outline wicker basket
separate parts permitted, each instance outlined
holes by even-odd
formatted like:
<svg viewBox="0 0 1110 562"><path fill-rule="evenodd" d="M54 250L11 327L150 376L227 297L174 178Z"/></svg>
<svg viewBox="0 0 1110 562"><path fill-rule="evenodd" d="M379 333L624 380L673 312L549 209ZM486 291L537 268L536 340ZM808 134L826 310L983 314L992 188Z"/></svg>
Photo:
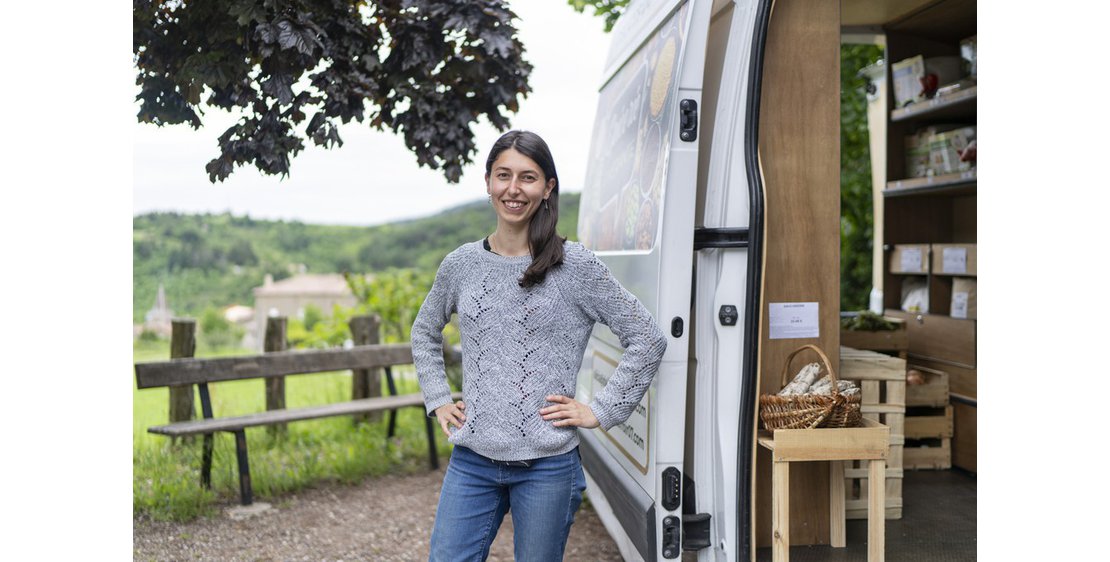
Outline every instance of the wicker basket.
<svg viewBox="0 0 1110 562"><path fill-rule="evenodd" d="M774 394L760 394L760 416L766 429L803 429L820 427L839 428L860 426L862 416L860 411L861 397L859 393L848 397L839 393L835 371L825 353L815 345L805 345L792 352L785 361L782 372L782 387L786 386L790 364L794 357L803 350L810 349L817 353L824 365L832 383L832 395L805 394L801 395L781 396Z"/></svg>

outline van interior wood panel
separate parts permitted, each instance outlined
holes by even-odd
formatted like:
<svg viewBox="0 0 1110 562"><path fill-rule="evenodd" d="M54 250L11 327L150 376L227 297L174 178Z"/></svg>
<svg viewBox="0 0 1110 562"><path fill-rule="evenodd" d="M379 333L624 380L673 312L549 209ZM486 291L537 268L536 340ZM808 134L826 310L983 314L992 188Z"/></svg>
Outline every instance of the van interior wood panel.
<svg viewBox="0 0 1110 562"><path fill-rule="evenodd" d="M773 393L781 389L781 370L788 355L803 344L815 344L825 351L834 367L839 364L840 234L840 163L839 159L840 85L839 3L820 0L778 0L773 8L765 47L760 114L759 144L765 202L764 249L760 350L760 392ZM793 544L829 544L828 463L802 463L791 467L790 539ZM770 339L768 314L770 303L819 302L819 338L793 339ZM756 456L756 545L771 545L769 463L766 456ZM807 353L794 361L794 372L807 362L820 360Z"/></svg>
<svg viewBox="0 0 1110 562"><path fill-rule="evenodd" d="M977 239L977 196L971 195L952 199L953 217L953 222L952 241L958 243L976 243Z"/></svg>
<svg viewBox="0 0 1110 562"><path fill-rule="evenodd" d="M902 18L936 2L936 0L841 0L841 24L846 27L873 26L879 26Z"/></svg>
<svg viewBox="0 0 1110 562"><path fill-rule="evenodd" d="M976 34L977 24L977 11L976 0L941 0L889 23L883 27L889 32L910 35L945 42L956 42Z"/></svg>
<svg viewBox="0 0 1110 562"><path fill-rule="evenodd" d="M912 197L887 198L885 206L886 219L887 223L883 241L885 245L903 244L950 243L955 229L953 224L952 201L949 197L915 196Z"/></svg>

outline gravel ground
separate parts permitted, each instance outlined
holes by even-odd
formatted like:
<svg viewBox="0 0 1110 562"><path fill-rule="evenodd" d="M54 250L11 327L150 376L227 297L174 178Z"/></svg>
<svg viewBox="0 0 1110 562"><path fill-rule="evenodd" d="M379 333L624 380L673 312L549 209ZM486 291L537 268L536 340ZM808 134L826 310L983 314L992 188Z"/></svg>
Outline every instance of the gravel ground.
<svg viewBox="0 0 1110 562"><path fill-rule="evenodd" d="M138 561L155 560L186 560L251 561L324 560L423 561L428 559L428 544L446 464L442 462L439 470L408 476L388 476L369 479L357 486L332 485L300 492L274 501L270 510L239 521L228 516L226 509L222 516L185 523L159 522L136 517L133 530L133 558ZM576 515L565 553L565 560L621 561L619 550L607 533L593 508L585 502ZM513 530L510 512L505 518L491 549L490 561L513 561Z"/></svg>

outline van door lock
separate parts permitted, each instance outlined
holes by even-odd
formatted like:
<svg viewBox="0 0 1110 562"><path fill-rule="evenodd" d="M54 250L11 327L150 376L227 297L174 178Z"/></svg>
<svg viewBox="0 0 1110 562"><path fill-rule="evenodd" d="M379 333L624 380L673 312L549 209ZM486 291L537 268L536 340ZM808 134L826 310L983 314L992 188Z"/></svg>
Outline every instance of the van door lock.
<svg viewBox="0 0 1110 562"><path fill-rule="evenodd" d="M736 305L721 305L719 313L719 317L720 323L724 326L735 326L738 319L738 313Z"/></svg>
<svg viewBox="0 0 1110 562"><path fill-rule="evenodd" d="M682 141L691 142L697 139L697 123L698 119L697 112L697 104L695 100L689 99L683 99L680 103L680 137Z"/></svg>

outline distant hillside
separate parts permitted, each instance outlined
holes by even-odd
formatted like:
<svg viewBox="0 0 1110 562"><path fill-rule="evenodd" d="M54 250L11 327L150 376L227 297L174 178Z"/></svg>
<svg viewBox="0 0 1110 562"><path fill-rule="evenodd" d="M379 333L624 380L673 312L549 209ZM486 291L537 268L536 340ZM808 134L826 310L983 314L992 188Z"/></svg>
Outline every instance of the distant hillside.
<svg viewBox="0 0 1110 562"><path fill-rule="evenodd" d="M290 276L303 265L309 273L370 272L393 268L435 269L445 255L462 243L478 239L492 232L497 220L486 201L474 201L429 217L370 227L318 225L296 222L261 220L224 214L149 213L133 217L133 317L139 323L154 301L159 281L165 284L168 303L176 314L195 316L209 306L218 307L236 303L253 305L252 288L260 286L267 272L277 280ZM579 193L566 193L561 196L560 234L576 240Z"/></svg>

